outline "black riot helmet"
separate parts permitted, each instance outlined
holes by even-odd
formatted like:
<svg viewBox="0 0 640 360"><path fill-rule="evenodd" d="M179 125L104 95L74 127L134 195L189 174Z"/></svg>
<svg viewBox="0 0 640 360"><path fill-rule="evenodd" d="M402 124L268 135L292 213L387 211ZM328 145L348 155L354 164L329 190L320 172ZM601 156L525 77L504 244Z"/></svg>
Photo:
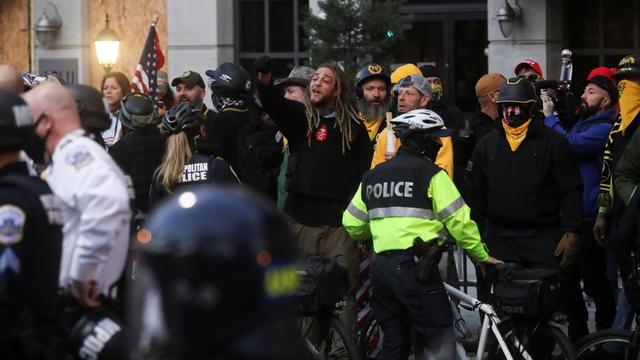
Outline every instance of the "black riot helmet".
<svg viewBox="0 0 640 360"><path fill-rule="evenodd" d="M72 359L79 359L116 360L127 358L128 354L127 348L128 334L128 330L122 321L116 316L106 309L102 308L98 308L89 310L81 317L72 329L69 335L67 351Z"/></svg>
<svg viewBox="0 0 640 360"><path fill-rule="evenodd" d="M172 108L167 112L165 114L162 120L162 124L165 134L170 135L179 133L183 131L192 132L197 131L204 120L203 115L203 108L201 104L189 103L180 103Z"/></svg>
<svg viewBox="0 0 640 360"><path fill-rule="evenodd" d="M214 96L237 97L235 98L248 96L252 87L249 73L242 67L234 63L224 63L214 70L207 70L206 74L209 78L209 86Z"/></svg>
<svg viewBox="0 0 640 360"><path fill-rule="evenodd" d="M109 129L111 125L111 121L109 117L106 104L101 93L91 86L78 84L67 84L65 86L75 98L82 126L87 130L100 132Z"/></svg>
<svg viewBox="0 0 640 360"><path fill-rule="evenodd" d="M616 72L612 75L616 80L620 80L630 78L635 79L640 78L640 55L628 55L623 58L619 63L617 67Z"/></svg>
<svg viewBox="0 0 640 360"><path fill-rule="evenodd" d="M236 190L222 189L209 185L192 188L173 197L151 213L144 229L137 235L140 280L134 283L129 304L132 316L133 344L140 344L146 335L154 335L155 347L133 349L143 356L150 353L171 358L221 358L220 353L260 326L269 301L297 287L296 281L284 287L282 279L296 280L296 268L290 262L294 255L293 241L285 220L271 206L256 200L256 196ZM154 322L163 326L153 326Z"/></svg>
<svg viewBox="0 0 640 360"><path fill-rule="evenodd" d="M147 95L140 93L128 93L121 101L120 111L118 117L123 126L131 130L143 128L157 125L156 115L151 98Z"/></svg>
<svg viewBox="0 0 640 360"><path fill-rule="evenodd" d="M20 96L13 92L0 90L0 151L5 150L17 150L23 148L33 135L35 137L32 121L32 115L30 107L24 101Z"/></svg>
<svg viewBox="0 0 640 360"><path fill-rule="evenodd" d="M509 126L516 127L521 125L532 117L536 101L536 93L533 85L528 79L517 77L509 79L502 85L497 103L499 112L502 116Z"/></svg>
<svg viewBox="0 0 640 360"><path fill-rule="evenodd" d="M357 99L362 99L363 95L362 87L365 82L372 79L380 79L384 81L387 87L387 96L390 96L391 92L391 79L389 73L381 66L377 64L373 63L362 67L356 75L355 82L356 95Z"/></svg>
<svg viewBox="0 0 640 360"><path fill-rule="evenodd" d="M526 104L535 103L536 99L536 93L533 84L528 80L523 78L515 77L509 79L502 85L497 103L511 103Z"/></svg>

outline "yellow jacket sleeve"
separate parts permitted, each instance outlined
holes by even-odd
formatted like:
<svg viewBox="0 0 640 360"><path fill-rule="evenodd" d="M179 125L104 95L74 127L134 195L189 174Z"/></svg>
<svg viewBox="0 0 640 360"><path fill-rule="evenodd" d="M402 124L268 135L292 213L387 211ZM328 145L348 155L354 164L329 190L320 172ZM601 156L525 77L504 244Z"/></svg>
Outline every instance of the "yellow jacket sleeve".
<svg viewBox="0 0 640 360"><path fill-rule="evenodd" d="M432 199L433 209L437 219L443 223L451 235L462 248L465 249L474 261L486 261L489 255L484 245L481 241L477 225L470 217L470 209L466 204L452 181L444 172L441 171L432 177L428 190L428 196Z"/></svg>
<svg viewBox="0 0 640 360"><path fill-rule="evenodd" d="M454 163L453 165L453 145L451 137L441 137L442 145L436 157L435 164L446 171L447 175L453 180Z"/></svg>
<svg viewBox="0 0 640 360"><path fill-rule="evenodd" d="M343 226L352 238L356 240L365 240L371 237L371 232L369 224L369 220L368 211L366 205L362 200L361 192L362 186L361 183L358 189L347 208L343 213L342 222Z"/></svg>

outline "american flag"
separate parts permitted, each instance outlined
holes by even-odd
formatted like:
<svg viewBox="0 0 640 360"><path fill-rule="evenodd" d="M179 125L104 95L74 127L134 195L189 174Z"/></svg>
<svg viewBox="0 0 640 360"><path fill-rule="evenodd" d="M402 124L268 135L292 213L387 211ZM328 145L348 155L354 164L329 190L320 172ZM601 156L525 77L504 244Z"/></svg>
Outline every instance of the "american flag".
<svg viewBox="0 0 640 360"><path fill-rule="evenodd" d="M132 91L143 93L148 95L156 102L157 91L158 87L157 82L157 70L161 68L164 64L165 60L164 56L160 48L159 39L154 25L151 25L144 47L131 84Z"/></svg>

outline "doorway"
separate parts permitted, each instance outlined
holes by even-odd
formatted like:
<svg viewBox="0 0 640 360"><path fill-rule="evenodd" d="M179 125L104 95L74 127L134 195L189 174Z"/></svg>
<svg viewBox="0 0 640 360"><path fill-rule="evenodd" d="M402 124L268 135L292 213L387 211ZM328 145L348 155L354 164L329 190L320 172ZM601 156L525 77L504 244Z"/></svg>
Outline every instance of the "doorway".
<svg viewBox="0 0 640 360"><path fill-rule="evenodd" d="M476 2L445 4L420 4L416 0L402 7L402 13L413 15L412 27L405 32L405 40L397 45L394 53L395 63L413 63L419 66L427 63L435 65L439 70L444 84L445 96L455 101L462 111L473 111L478 107L475 95L475 82L488 71L487 58L485 54L485 49L487 45L487 36L486 1Z"/></svg>

